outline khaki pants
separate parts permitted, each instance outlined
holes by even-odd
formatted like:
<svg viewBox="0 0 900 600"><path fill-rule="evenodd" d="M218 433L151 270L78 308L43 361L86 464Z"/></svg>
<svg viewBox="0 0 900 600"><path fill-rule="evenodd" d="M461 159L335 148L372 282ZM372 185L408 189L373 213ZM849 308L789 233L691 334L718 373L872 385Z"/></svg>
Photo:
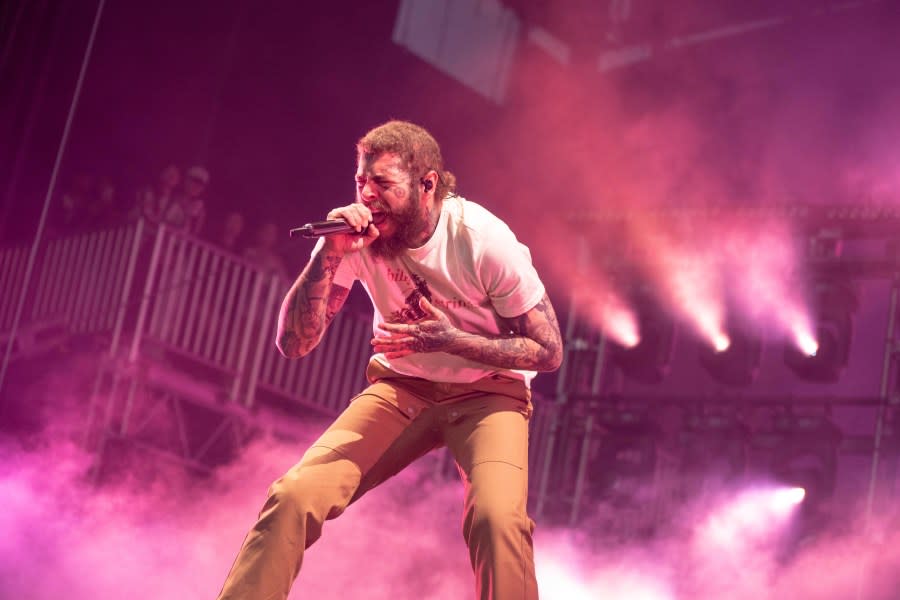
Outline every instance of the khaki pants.
<svg viewBox="0 0 900 600"><path fill-rule="evenodd" d="M477 595L482 600L532 600L537 598L532 542L533 523L526 513L527 485L527 423L531 413L530 392L521 381L495 375L470 384L446 384L402 376L372 360L366 373L371 385L361 393L285 475L274 482L256 524L248 534L219 596L221 600L285 600L300 568L304 551L320 537L324 521L338 516L351 503L435 447L446 445L456 461L465 486L463 532L475 574ZM359 589L359 597L365 597L365 589Z"/></svg>

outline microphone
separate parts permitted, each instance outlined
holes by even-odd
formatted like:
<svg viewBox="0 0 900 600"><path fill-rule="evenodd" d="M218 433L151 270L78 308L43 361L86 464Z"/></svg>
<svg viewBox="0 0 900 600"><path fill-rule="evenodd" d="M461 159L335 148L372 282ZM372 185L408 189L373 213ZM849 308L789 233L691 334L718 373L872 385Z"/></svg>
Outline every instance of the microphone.
<svg viewBox="0 0 900 600"><path fill-rule="evenodd" d="M338 234L348 234L360 235L365 234L368 226L363 228L361 232L357 232L355 228L342 219L308 223L300 227L291 229L289 233L291 238L300 235L307 238L316 238L329 235Z"/></svg>

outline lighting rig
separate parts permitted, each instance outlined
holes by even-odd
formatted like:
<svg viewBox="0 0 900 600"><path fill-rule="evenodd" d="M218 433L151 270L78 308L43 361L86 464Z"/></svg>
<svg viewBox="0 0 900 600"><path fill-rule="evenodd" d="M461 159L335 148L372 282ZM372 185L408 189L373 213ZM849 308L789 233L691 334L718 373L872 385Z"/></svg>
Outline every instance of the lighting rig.
<svg viewBox="0 0 900 600"><path fill-rule="evenodd" d="M866 492L866 520L889 501L899 445L895 423L900 396L900 208L885 206L783 206L777 207L681 209L676 218L702 220L719 218L727 210L747 224L758 218L761 228L775 217L789 223L799 247L806 249L791 276L808 309L809 339L784 333L782 359L787 376L776 380L784 391L760 390L763 374L779 365L764 358L764 339L777 342L769 332L761 332L754 322L728 310L723 325L729 344L716 349L698 339L697 374L689 379L699 390L680 391L673 381L689 360L682 348L692 337L646 282L637 281L633 273L641 272L640 257L632 248L621 248L617 255L591 252L591 240L608 228L617 236L637 214L601 212L588 219L580 211L577 224L582 250L579 268L585 279L606 279L633 312L639 336L636 344L617 343L608 338L574 295L566 321L565 359L557 383L557 398L545 429L551 432L537 469L536 515L562 512L571 524L596 511L598 506L613 506L627 496L629 474L655 472L652 480L665 482L659 471L673 467L679 477L716 473L713 479L727 481L753 474L807 489L807 506L818 506L836 490L837 465L843 452L869 457L870 476ZM878 280L890 282L881 382L877 392L838 394L828 387L839 381L850 363L853 344L881 342L881 337L854 339L854 321L860 309L861 285ZM873 428L869 435L844 436L840 423L828 415L837 405L862 410ZM620 424L631 417L641 428L630 430ZM651 217L661 221L670 217L662 208ZM844 253L844 244L863 251ZM813 416L796 407L815 407ZM876 249L885 241L887 251L880 255Z"/></svg>

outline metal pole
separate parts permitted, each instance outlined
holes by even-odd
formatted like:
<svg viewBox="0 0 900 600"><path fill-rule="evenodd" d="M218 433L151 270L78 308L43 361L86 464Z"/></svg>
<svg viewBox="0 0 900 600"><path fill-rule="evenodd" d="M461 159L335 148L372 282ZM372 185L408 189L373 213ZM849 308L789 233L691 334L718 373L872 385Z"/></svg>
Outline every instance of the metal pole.
<svg viewBox="0 0 900 600"><path fill-rule="evenodd" d="M17 335L23 309L26 301L34 266L44 231L61 164L65 151L90 59L104 6L106 0L99 0L90 34L78 77L53 168L34 240L29 255L21 292L12 325L10 335L0 369L0 391L2 391L12 352Z"/></svg>
<svg viewBox="0 0 900 600"><path fill-rule="evenodd" d="M898 299L900 295L900 275L896 275L892 283L885 345L885 349L880 391L881 402L878 411L873 442L873 455L864 518L865 529L868 531L873 512L878 481L878 474L882 449L882 440L884 433L884 423L888 406L891 400L891 393L890 386L895 356L898 352L896 334Z"/></svg>
<svg viewBox="0 0 900 600"><path fill-rule="evenodd" d="M865 507L863 523L864 534L870 533L875 500L877 493L882 439L887 408L890 403L890 384L895 358L898 352L896 333L898 301L900 294L900 272L893 277L889 306L888 323L886 331L885 348L880 389L880 401L873 439L872 463ZM858 565L856 600L862 600L865 592L866 574L869 564L869 560L861 560Z"/></svg>
<svg viewBox="0 0 900 600"><path fill-rule="evenodd" d="M134 231L134 237L131 250L126 269L125 280L123 283L122 291L117 310L109 353L109 358L114 360L117 353L126 314L131 294L132 282L143 237L144 219L139 219Z"/></svg>
<svg viewBox="0 0 900 600"><path fill-rule="evenodd" d="M147 276L144 287L131 345L128 355L128 365L134 365L137 360L142 339L144 326L151 299L151 295L158 271L162 244L167 232L165 226L161 224L157 230L151 255Z"/></svg>
<svg viewBox="0 0 900 600"><path fill-rule="evenodd" d="M568 381L570 369L576 368L571 362L577 359L578 353L587 349L587 345L576 339L578 314L578 297L573 293L570 302L570 308L564 336L564 358L557 377L556 399L548 426L548 435L538 483L538 494L534 516L540 518L545 508L550 481L551 470L558 441L561 424L560 414L569 401L573 391ZM578 508L574 503L580 501L582 474L586 468L584 464L586 453L583 448L571 507L570 520L574 521L577 516ZM604 361L605 339L601 338L591 389L592 396L596 394L601 382L600 373ZM585 237L578 238L577 272L581 275L589 263L590 253ZM587 427L593 427L593 419L588 419ZM590 443L587 430L584 446Z"/></svg>
<svg viewBox="0 0 900 600"><path fill-rule="evenodd" d="M550 481L551 466L553 461L558 430L560 426L560 412L567 403L566 380L570 364L573 340L577 315L576 303L573 296L570 306L564 341L564 357L557 376L557 392L556 397L548 426L548 435L544 450L545 451L539 475L535 515L538 519L543 515Z"/></svg>
<svg viewBox="0 0 900 600"><path fill-rule="evenodd" d="M570 516L569 525L574 526L577 522L580 512L581 504L588 473L589 452L594 428L595 412L592 402L588 402L589 412L584 424L584 436L582 441ZM602 376L605 359L607 343L607 337L601 334L598 346L591 386L591 399L596 398L601 390Z"/></svg>

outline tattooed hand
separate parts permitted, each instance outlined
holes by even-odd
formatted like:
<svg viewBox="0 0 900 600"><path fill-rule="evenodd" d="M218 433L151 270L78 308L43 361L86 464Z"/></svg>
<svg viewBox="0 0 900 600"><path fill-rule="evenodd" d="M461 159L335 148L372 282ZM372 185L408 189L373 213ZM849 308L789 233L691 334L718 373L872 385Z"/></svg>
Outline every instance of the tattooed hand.
<svg viewBox="0 0 900 600"><path fill-rule="evenodd" d="M376 352L383 352L388 359L401 357L417 352L444 352L473 360L482 364L500 368L551 371L558 368L562 359L562 343L558 323L550 300L545 294L539 303L525 313L513 319L503 319L509 331L493 336L480 335L463 331L453 326L445 314L436 308L424 297L419 298L419 307L427 316L418 322L409 324L394 324L386 323L379 326L387 335L376 335L371 342Z"/></svg>
<svg viewBox="0 0 900 600"><path fill-rule="evenodd" d="M376 225L372 222L373 218L371 211L368 207L360 203L355 203L350 205L333 209L325 216L329 220L337 220L342 219L354 228L357 234L335 234L326 236L325 247L330 251L342 254L359 251L370 244L379 237L379 231Z"/></svg>
<svg viewBox="0 0 900 600"><path fill-rule="evenodd" d="M384 323L378 326L387 334L375 336L371 341L375 352L383 352L388 359L397 358L417 352L434 352L446 350L454 340L458 338L462 333L459 329L455 328L445 314L433 306L424 296L420 296L419 306L426 316L415 323L407 324Z"/></svg>

